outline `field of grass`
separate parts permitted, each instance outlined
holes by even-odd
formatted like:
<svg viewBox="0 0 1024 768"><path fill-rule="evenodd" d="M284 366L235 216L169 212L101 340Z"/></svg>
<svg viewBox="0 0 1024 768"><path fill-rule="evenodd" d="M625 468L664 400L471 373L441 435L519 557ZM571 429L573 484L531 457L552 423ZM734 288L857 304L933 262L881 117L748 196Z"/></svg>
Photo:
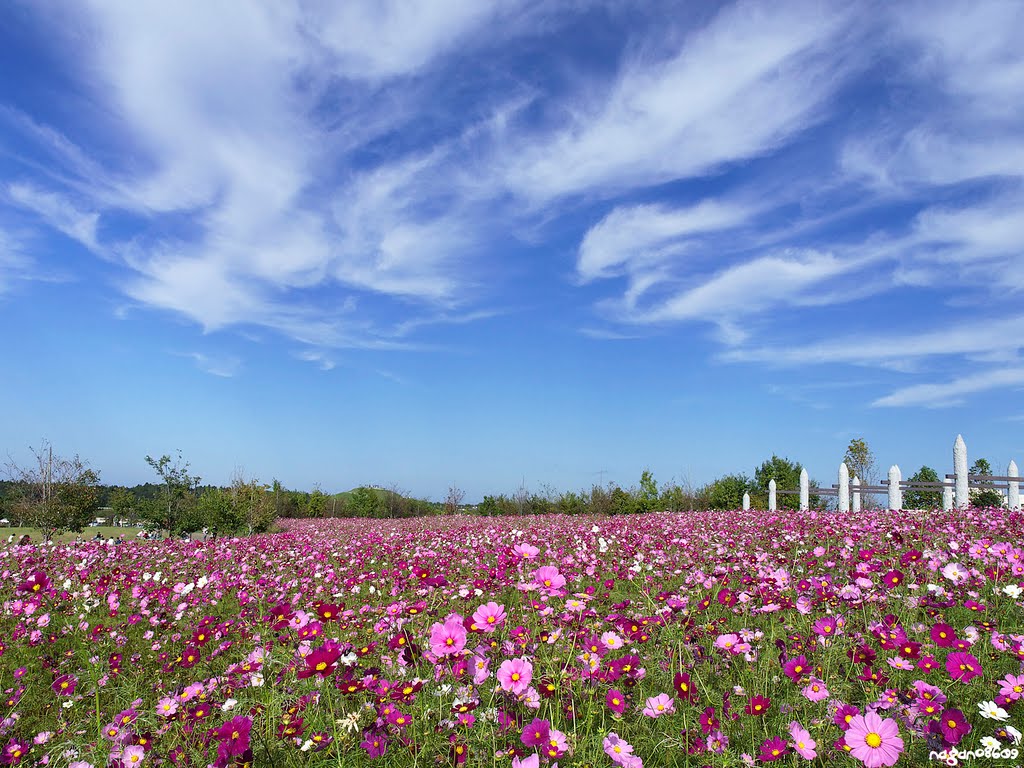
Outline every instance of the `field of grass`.
<svg viewBox="0 0 1024 768"><path fill-rule="evenodd" d="M116 538L120 535L126 539L134 539L142 529L133 527L98 526L96 527L87 527L80 533L69 532L54 537L54 541L63 543L76 541L79 536L82 540L94 538L98 533L104 538ZM12 526L0 528L0 546L6 546L8 538L13 534L15 543L25 534L29 535L35 543L40 543L43 537L39 530L34 528Z"/></svg>

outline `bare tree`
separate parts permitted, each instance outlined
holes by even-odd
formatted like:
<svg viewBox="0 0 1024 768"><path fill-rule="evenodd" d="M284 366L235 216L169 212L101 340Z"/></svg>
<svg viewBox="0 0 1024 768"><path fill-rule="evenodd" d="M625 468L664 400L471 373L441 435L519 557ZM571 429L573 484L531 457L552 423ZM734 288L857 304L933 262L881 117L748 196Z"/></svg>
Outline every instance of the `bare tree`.
<svg viewBox="0 0 1024 768"><path fill-rule="evenodd" d="M6 472L15 485L16 499L14 509L20 523L41 530L45 540L65 531L79 532L93 519L99 503L99 475L76 455L70 459L54 455L52 444L43 439L39 449L30 448L34 459L34 466L21 467L11 458L6 466Z"/></svg>
<svg viewBox="0 0 1024 768"><path fill-rule="evenodd" d="M463 501L465 494L463 490L454 485L449 487L444 506L446 514L455 514L459 509Z"/></svg>

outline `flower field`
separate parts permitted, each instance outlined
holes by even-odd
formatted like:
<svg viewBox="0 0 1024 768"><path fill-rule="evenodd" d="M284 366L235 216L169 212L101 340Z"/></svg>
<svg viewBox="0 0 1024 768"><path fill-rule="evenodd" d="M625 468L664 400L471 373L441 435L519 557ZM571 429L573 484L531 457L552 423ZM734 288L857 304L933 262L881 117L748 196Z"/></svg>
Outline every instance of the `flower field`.
<svg viewBox="0 0 1024 768"><path fill-rule="evenodd" d="M89 542L0 549L0 765L101 766L361 766L458 765L555 766L928 765L930 752L988 750L978 763L1018 766L1024 707L1024 515L992 509L948 512L679 513L607 518L577 517L290 521L287 533L211 542L150 541L111 546Z"/></svg>

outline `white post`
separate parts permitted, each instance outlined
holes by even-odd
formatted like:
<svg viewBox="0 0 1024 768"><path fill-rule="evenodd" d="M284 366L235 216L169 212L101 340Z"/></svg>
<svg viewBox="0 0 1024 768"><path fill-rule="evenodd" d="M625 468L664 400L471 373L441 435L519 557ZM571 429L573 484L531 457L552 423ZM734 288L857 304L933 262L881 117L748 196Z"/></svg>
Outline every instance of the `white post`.
<svg viewBox="0 0 1024 768"><path fill-rule="evenodd" d="M851 481L852 491L852 512L861 512L861 496L860 487L861 483L860 478L855 476Z"/></svg>
<svg viewBox="0 0 1024 768"><path fill-rule="evenodd" d="M748 492L744 492L742 500L742 509L745 511L749 511L750 507L750 496Z"/></svg>
<svg viewBox="0 0 1024 768"><path fill-rule="evenodd" d="M968 476L967 449L961 434L955 440L953 452L955 480L955 503L957 508L966 508L969 503Z"/></svg>
<svg viewBox="0 0 1024 768"><path fill-rule="evenodd" d="M942 490L942 503L944 511L950 511L953 507L953 486L946 484Z"/></svg>
<svg viewBox="0 0 1024 768"><path fill-rule="evenodd" d="M1010 480L1008 483L1007 506L1011 509L1020 508L1020 498L1019 481ZM1010 477L1019 477L1018 469L1015 461L1011 460L1008 465L1007 474Z"/></svg>
<svg viewBox="0 0 1024 768"><path fill-rule="evenodd" d="M902 491L900 487L901 477L901 473L898 465L892 465L889 470L888 477L889 482L888 489L888 506L890 510L901 510L903 505L902 498Z"/></svg>
<svg viewBox="0 0 1024 768"><path fill-rule="evenodd" d="M799 499L799 507L801 511L807 511L809 508L809 477L806 469L802 467L800 475L800 481L799 488L800 492Z"/></svg>
<svg viewBox="0 0 1024 768"><path fill-rule="evenodd" d="M770 480L768 487L768 505L769 511L777 511L777 484L774 478Z"/></svg>
<svg viewBox="0 0 1024 768"><path fill-rule="evenodd" d="M844 461L839 467L838 490L838 512L849 512L849 506L850 502L849 493L849 471Z"/></svg>

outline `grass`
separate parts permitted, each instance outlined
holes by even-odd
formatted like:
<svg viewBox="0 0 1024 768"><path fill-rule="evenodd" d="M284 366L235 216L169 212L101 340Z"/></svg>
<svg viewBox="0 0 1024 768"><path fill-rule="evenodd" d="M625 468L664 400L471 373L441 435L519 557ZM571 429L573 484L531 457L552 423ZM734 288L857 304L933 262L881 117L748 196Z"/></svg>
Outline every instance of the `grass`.
<svg viewBox="0 0 1024 768"><path fill-rule="evenodd" d="M74 542L78 536L83 540L91 539L99 534L104 538L115 538L119 536L134 540L143 529L134 527L106 526L86 527L81 533L69 532L54 536L53 540L57 542ZM29 535L34 543L40 543L43 538L42 533L37 528L11 526L0 528L0 546L7 546L7 541L10 535L13 534L15 543L25 534Z"/></svg>

